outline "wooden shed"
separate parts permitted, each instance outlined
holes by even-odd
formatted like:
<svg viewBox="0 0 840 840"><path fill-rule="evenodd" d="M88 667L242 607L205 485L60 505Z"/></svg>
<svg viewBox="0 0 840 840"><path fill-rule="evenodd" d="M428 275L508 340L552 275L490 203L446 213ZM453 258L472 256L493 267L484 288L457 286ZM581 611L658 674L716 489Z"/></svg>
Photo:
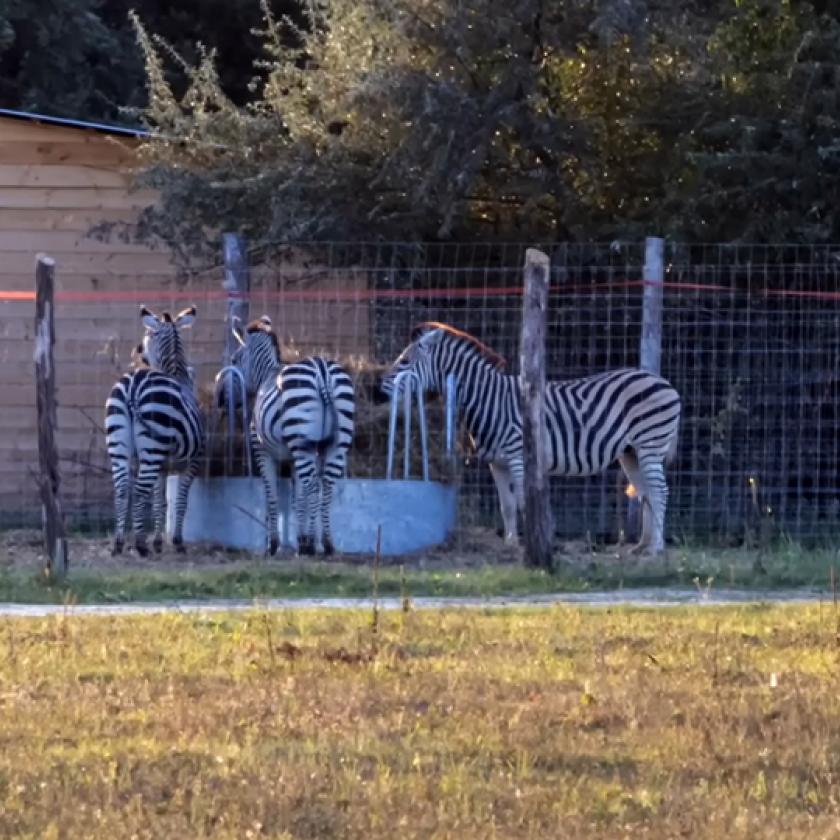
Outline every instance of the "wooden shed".
<svg viewBox="0 0 840 840"><path fill-rule="evenodd" d="M73 515L90 514L96 521L109 515L111 492L102 428L104 401L115 378L128 367L131 347L140 339L139 305L175 311L194 303L200 311L196 327L189 336L190 359L202 384L210 383L222 360L226 308L222 266L212 266L186 280L179 278L170 253L113 237L104 243L89 234L101 222L134 222L141 209L157 200L153 192L131 190L136 148L142 131L80 122L0 109L0 398L0 524L36 523L41 518L35 478L37 463L33 369L34 272L35 254L46 253L56 262L56 365L59 411L59 438L65 508ZM270 313L283 336L293 338L306 352L325 351L338 355L367 354L370 340L366 274L290 262L253 267L251 313Z"/></svg>

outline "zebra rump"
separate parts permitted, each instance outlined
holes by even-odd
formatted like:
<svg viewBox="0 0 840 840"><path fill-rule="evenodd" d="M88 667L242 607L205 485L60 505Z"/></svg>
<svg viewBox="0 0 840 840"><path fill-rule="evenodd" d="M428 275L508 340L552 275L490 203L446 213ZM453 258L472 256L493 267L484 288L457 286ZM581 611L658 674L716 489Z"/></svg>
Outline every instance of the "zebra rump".
<svg viewBox="0 0 840 840"><path fill-rule="evenodd" d="M166 472L181 471L176 502L176 520L173 543L182 551L182 528L189 488L199 468L205 445L204 420L194 392L191 372L187 365L178 330L191 324L195 314L195 308L187 309L174 319L166 312L159 317L143 307L140 314L147 331L143 344L132 351L133 371L125 374L114 385L106 402L105 432L115 494L116 522L113 552L118 555L123 549L131 503L136 550L146 556L145 518L151 498L155 533L153 545L156 551L161 551Z"/></svg>
<svg viewBox="0 0 840 840"><path fill-rule="evenodd" d="M251 428L253 447L266 492L268 524L268 553L274 555L279 545L277 526L278 506L276 480L278 462L292 461L299 551L302 555L315 553L315 508L320 507L324 554L333 553L330 512L334 482L343 476L354 431L355 396L351 378L339 363L316 356L283 366L278 342L268 317L264 316L247 325L244 331L236 323L233 329L240 346L231 361L244 376L247 392L254 400Z"/></svg>

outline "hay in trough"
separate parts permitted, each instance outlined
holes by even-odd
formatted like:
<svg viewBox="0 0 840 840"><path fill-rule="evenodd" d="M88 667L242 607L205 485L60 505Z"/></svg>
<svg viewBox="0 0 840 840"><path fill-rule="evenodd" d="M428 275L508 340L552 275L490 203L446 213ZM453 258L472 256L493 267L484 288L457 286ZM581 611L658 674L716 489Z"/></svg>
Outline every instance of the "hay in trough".
<svg viewBox="0 0 840 840"><path fill-rule="evenodd" d="M355 478L385 478L386 472L390 404L379 395L379 383L387 368L360 357L353 357L340 360L353 379L356 399L355 433L349 456L348 475ZM228 420L225 409L215 405L213 385L209 384L199 388L199 401L208 419L208 453L203 474L207 477L240 477L248 474L243 443L244 439L240 412L236 412L232 447L228 445ZM443 399L428 398L426 404L430 479L441 481L451 481L453 467L448 464L445 454L445 428ZM415 406L412 412L412 429L410 453L410 478L422 478L422 458L418 415ZM404 452L402 414L401 405L398 423L393 478L402 478L404 474ZM287 463L281 467L281 475L285 477L291 473ZM258 475L256 464L252 462L252 475Z"/></svg>

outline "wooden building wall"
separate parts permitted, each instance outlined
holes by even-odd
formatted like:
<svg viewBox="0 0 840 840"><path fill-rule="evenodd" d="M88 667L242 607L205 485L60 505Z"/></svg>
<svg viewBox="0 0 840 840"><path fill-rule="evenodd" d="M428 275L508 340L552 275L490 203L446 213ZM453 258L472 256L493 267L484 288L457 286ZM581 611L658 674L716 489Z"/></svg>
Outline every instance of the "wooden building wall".
<svg viewBox="0 0 840 840"><path fill-rule="evenodd" d="M141 208L156 200L154 193L130 191L134 139L88 130L0 117L0 525L39 521L40 513L34 474L37 464L33 369L34 265L36 253L44 252L56 260L56 366L59 389L59 444L63 465L63 494L66 508L73 514L89 513L94 519L110 516L111 493L102 431L103 405L115 377L129 366L130 349L142 335L138 314L141 302L155 310L178 310L194 303L198 308L197 325L188 334L190 356L201 384L210 383L222 360L225 303L218 266L179 284L169 253L115 239L103 243L88 236L91 227L102 222L133 222ZM366 355L369 347L368 306L362 293L367 287L367 276L289 263L258 266L253 271L252 315L271 314L283 338L292 338L304 352L324 351L340 355ZM305 299L284 302L283 292L306 289ZM359 290L358 299L346 293Z"/></svg>

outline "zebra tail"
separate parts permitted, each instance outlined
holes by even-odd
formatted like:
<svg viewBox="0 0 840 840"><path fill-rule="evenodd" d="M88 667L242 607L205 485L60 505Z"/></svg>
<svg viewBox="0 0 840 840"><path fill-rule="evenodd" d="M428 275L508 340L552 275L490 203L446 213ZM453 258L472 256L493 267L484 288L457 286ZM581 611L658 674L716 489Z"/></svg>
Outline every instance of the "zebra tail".
<svg viewBox="0 0 840 840"><path fill-rule="evenodd" d="M319 373L318 382L319 393L326 413L330 413L332 422L330 438L336 437L338 433L338 425L339 419L338 412L335 406L331 385L323 374ZM324 435L322 439L326 440L328 436Z"/></svg>

